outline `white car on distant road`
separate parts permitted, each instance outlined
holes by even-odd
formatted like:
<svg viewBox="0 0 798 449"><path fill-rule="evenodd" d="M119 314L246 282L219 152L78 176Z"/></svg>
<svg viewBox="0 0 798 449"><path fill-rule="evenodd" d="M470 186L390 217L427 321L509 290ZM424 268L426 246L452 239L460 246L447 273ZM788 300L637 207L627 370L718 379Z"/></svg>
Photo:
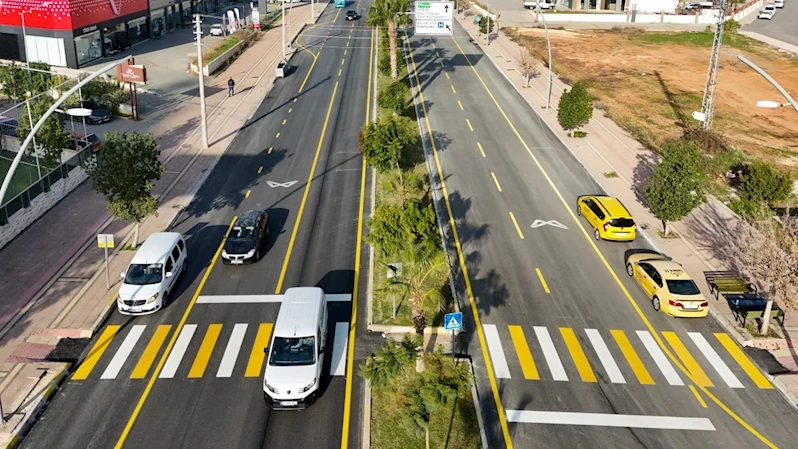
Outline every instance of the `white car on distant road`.
<svg viewBox="0 0 798 449"><path fill-rule="evenodd" d="M223 28L221 24L213 24L210 29L210 35L213 36L223 36L224 32Z"/></svg>
<svg viewBox="0 0 798 449"><path fill-rule="evenodd" d="M784 8L785 4L785 0L775 0L774 2L774 6L779 9Z"/></svg>
<svg viewBox="0 0 798 449"><path fill-rule="evenodd" d="M536 10L538 7L538 3L541 10L555 9L555 5L554 0L532 0L530 1L524 1L523 5L525 9Z"/></svg>
<svg viewBox="0 0 798 449"><path fill-rule="evenodd" d="M764 9L760 11L757 17L759 19L768 19L768 20L772 19L776 12L776 7L772 4L767 4Z"/></svg>

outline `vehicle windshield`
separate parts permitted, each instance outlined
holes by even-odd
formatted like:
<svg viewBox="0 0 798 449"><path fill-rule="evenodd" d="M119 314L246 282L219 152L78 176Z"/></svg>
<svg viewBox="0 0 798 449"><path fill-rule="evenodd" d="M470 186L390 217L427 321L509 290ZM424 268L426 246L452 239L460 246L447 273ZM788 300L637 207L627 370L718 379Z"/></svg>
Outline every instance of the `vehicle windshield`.
<svg viewBox="0 0 798 449"><path fill-rule="evenodd" d="M254 236L254 227L250 226L244 227L235 226L232 230L230 237L230 239L237 240L251 240Z"/></svg>
<svg viewBox="0 0 798 449"><path fill-rule="evenodd" d="M616 218L611 220L610 219L609 224L614 227L619 227L623 228L628 227L633 227L635 224L634 220L633 220L629 218Z"/></svg>
<svg viewBox="0 0 798 449"><path fill-rule="evenodd" d="M679 295L684 295L688 296L693 295L699 295L700 292L693 280L666 280L668 289L672 294Z"/></svg>
<svg viewBox="0 0 798 449"><path fill-rule="evenodd" d="M162 264L131 264L125 276L124 283L131 285L145 285L156 284L162 281Z"/></svg>
<svg viewBox="0 0 798 449"><path fill-rule="evenodd" d="M315 361L315 336L308 337L288 338L275 337L271 351L271 356L269 362L270 365L277 366L312 365Z"/></svg>

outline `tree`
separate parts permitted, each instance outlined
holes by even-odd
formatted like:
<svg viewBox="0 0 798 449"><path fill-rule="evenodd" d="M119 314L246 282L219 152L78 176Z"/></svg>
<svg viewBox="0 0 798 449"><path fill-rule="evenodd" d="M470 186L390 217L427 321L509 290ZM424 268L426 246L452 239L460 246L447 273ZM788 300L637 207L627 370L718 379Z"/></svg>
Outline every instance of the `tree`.
<svg viewBox="0 0 798 449"><path fill-rule="evenodd" d="M786 308L794 309L798 292L798 224L788 213L782 218L781 223L771 220L759 222L756 227L746 224L741 224L730 242L737 255L737 263L766 289L769 294L760 333L767 336L773 301L777 300Z"/></svg>
<svg viewBox="0 0 798 449"><path fill-rule="evenodd" d="M28 88L27 75L22 65L11 62L13 63L0 67L0 83L3 85L2 90L4 94L17 103L24 101Z"/></svg>
<svg viewBox="0 0 798 449"><path fill-rule="evenodd" d="M118 131L105 134L105 142L100 152L101 164L87 165L87 171L92 180L94 190L106 196L109 210L115 218L135 222L134 247L138 245L139 224L157 211L157 201L151 194L154 182L160 178L166 167L161 164L155 139L149 134L144 135L136 132L127 133Z"/></svg>
<svg viewBox="0 0 798 449"><path fill-rule="evenodd" d="M63 120L55 114L51 114L44 122L34 137L36 144L28 147L31 154L40 151L46 166L53 167L60 164L63 150L71 147L71 136L64 128ZM44 95L30 101L25 108L29 107L34 126L51 106L53 101L50 97ZM24 140L31 131L31 124L26 110L20 117L17 132L20 139Z"/></svg>
<svg viewBox="0 0 798 449"><path fill-rule="evenodd" d="M397 59L396 55L397 51L396 41L397 37L397 25L403 25L408 23L408 16L404 13L408 8L409 0L376 0L369 8L368 24L372 26L387 27L387 36L389 41L391 74L392 81L396 82L398 78Z"/></svg>
<svg viewBox="0 0 798 449"><path fill-rule="evenodd" d="M653 174L644 190L644 195L650 209L662 222L665 234L669 233L667 225L668 221L677 221L684 217L705 200L704 187L706 182L705 161L696 142L683 139L678 139L666 143L662 148L661 161L655 168Z"/></svg>
<svg viewBox="0 0 798 449"><path fill-rule="evenodd" d="M418 247L421 253L430 254L440 248L435 213L432 205L425 203L418 199L410 199L404 205L386 204L377 207L368 222L369 233L365 238L366 242L374 246L381 256L386 257L401 255L410 246Z"/></svg>
<svg viewBox="0 0 798 449"><path fill-rule="evenodd" d="M416 347L421 344L418 337L414 335L406 334L400 343L392 339L388 339L385 345L380 348L373 354L366 359L365 363L360 365L360 375L370 381L372 387L379 389L388 389L395 390L394 380L404 369L412 364L416 359L417 354Z"/></svg>
<svg viewBox="0 0 798 449"><path fill-rule="evenodd" d="M587 91L581 82L576 82L570 91L564 90L558 104L558 121L563 128L567 131L575 130L587 124L592 117L593 111L593 101L591 96Z"/></svg>
<svg viewBox="0 0 798 449"><path fill-rule="evenodd" d="M50 73L51 66L49 64L42 62L31 62L30 65L31 70L30 75L31 82L29 89L34 96L50 89L54 86L54 78L52 73Z"/></svg>
<svg viewBox="0 0 798 449"><path fill-rule="evenodd" d="M790 174L785 171L780 171L770 164L757 160L746 167L740 177L739 193L742 199L757 202L764 202L769 204L787 199L792 191L793 183Z"/></svg>
<svg viewBox="0 0 798 449"><path fill-rule="evenodd" d="M537 63L530 53L529 49L526 46L522 48L520 55L520 64L523 76L526 82L526 86L524 87L529 87L530 81L539 75L539 71L537 67Z"/></svg>
<svg viewBox="0 0 798 449"><path fill-rule="evenodd" d="M402 152L405 148L418 142L419 137L416 128L417 124L409 118L395 115L380 118L377 122L366 124L360 134L360 148L369 164L381 172L385 172L393 168L398 168Z"/></svg>
<svg viewBox="0 0 798 449"><path fill-rule="evenodd" d="M395 113L401 113L407 105L407 98L410 91L408 85L401 81L392 83L378 94L378 103L381 107L389 109Z"/></svg>

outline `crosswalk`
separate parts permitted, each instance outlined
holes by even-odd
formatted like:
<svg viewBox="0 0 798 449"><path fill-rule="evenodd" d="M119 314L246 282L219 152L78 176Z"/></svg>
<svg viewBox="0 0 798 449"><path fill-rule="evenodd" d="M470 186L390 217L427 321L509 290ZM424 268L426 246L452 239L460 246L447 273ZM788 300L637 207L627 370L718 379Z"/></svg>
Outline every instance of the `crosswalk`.
<svg viewBox="0 0 798 449"><path fill-rule="evenodd" d="M483 329L495 375L499 379L520 378L526 380L563 382L578 380L589 383L603 382L617 384L656 385L659 381L671 386L683 386L693 383L705 387L723 386L734 389L746 388L745 381L760 389L772 389L773 385L734 342L727 333L715 333L709 338L698 332L688 332L680 337L676 332L666 331L660 333L662 341L668 351L688 373L689 377L673 362L650 332L641 330L632 332L616 329L605 331L562 327L552 330L544 326L533 326L529 329L518 325L501 326L485 324Z"/></svg>
<svg viewBox="0 0 798 449"><path fill-rule="evenodd" d="M158 373L160 379L186 378L195 379L212 376L217 378L246 377L260 377L263 373L265 357L264 349L267 345L273 329L273 323L236 323L229 325L215 324L184 324L174 339L174 326L165 324L156 326L140 325L125 326L115 325L106 326L72 376L72 380L80 381L90 379L108 380L121 378L138 379L148 378L156 370L163 359L163 354L167 354ZM345 376L349 322L337 322L335 326L330 354L331 360L331 376Z"/></svg>

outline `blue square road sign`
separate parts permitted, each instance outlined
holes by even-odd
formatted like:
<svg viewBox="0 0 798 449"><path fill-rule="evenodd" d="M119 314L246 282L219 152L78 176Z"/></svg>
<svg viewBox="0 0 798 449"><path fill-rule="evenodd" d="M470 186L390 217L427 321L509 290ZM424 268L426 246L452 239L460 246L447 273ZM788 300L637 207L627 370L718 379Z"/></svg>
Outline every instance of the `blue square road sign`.
<svg viewBox="0 0 798 449"><path fill-rule="evenodd" d="M444 324L445 330L456 330L462 328L463 323L463 319L462 312L455 312L453 313L449 313L445 315L444 320Z"/></svg>
<svg viewBox="0 0 798 449"><path fill-rule="evenodd" d="M440 29L444 28L444 22L438 22L437 24L437 28L442 28Z"/></svg>

